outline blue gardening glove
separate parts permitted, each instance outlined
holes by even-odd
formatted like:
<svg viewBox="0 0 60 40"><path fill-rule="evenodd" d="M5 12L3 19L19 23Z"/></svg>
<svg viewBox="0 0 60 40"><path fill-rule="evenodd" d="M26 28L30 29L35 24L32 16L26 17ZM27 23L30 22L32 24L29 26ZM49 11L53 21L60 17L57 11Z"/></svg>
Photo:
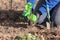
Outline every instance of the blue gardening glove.
<svg viewBox="0 0 60 40"><path fill-rule="evenodd" d="M43 13L45 14L40 15L38 13L37 17L39 15L39 19L38 17L37 23L41 24L42 23L44 22L47 16L47 13Z"/></svg>
<svg viewBox="0 0 60 40"><path fill-rule="evenodd" d="M42 14L41 12L35 12L36 18L37 16L36 25L38 23L39 24L43 23L45 20L47 16L47 13Z"/></svg>

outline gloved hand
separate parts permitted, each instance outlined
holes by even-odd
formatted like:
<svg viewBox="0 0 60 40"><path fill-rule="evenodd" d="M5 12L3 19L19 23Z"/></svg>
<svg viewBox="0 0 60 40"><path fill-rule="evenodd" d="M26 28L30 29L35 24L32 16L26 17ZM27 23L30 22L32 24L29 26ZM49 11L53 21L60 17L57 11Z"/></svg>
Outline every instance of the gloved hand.
<svg viewBox="0 0 60 40"><path fill-rule="evenodd" d="M36 13L37 20L36 23L40 24L44 22L46 17L47 17L47 13L42 14L40 13ZM41 14L41 15L40 16L40 14Z"/></svg>

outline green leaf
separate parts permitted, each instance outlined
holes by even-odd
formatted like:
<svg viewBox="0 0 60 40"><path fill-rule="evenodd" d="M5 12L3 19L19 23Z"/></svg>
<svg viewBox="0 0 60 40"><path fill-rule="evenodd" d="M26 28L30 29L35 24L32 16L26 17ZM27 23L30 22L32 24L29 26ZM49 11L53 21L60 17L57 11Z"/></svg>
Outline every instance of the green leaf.
<svg viewBox="0 0 60 40"><path fill-rule="evenodd" d="M26 40L28 40L33 36L29 33L27 34L26 35Z"/></svg>
<svg viewBox="0 0 60 40"><path fill-rule="evenodd" d="M25 6L25 10L31 10L32 6L32 3L28 2Z"/></svg>
<svg viewBox="0 0 60 40"><path fill-rule="evenodd" d="M36 22L37 18L35 14L34 16L33 12L32 14L28 15L27 18L32 21L35 22Z"/></svg>
<svg viewBox="0 0 60 40"><path fill-rule="evenodd" d="M25 8L22 15L25 16L29 15L31 13L32 3L28 2L25 6Z"/></svg>

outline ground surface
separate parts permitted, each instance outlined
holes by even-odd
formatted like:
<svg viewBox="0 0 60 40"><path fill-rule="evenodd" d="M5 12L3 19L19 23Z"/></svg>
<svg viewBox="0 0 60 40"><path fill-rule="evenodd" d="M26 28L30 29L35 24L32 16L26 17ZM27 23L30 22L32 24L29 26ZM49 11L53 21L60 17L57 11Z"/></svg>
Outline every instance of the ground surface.
<svg viewBox="0 0 60 40"><path fill-rule="evenodd" d="M33 35L37 35L40 39L41 35L44 35L45 39L47 38L47 40L60 40L60 28L56 27L53 28L53 30L51 29L51 31L50 30L47 30L47 28L44 26L41 25L37 27L35 26L32 27L32 26L27 25L27 23L24 22L18 22L18 21L16 22L16 21L13 21L13 19L14 17L17 17L16 15L18 15L20 13L18 12L18 14L14 15L13 14L15 14L16 12L13 12L11 11L9 12L7 11L7 13L11 13L7 15L7 14L4 14L6 12L2 10L8 10L11 9L10 7L10 5L7 4L11 4L9 3L9 0L3 0L2 1L0 0L0 4L1 5L0 8L2 11L0 11L1 13L0 13L0 40L14 40L15 37L16 37L17 35L25 35L26 33L32 33ZM17 0L13 0L12 9L15 10L19 11L19 10L23 10L24 9L24 5L26 3L26 0L19 0L17 1ZM9 18L12 19L12 20L9 20ZM13 17L13 18L12 18ZM42 27L42 28L41 28Z"/></svg>
<svg viewBox="0 0 60 40"><path fill-rule="evenodd" d="M32 28L32 26L28 26L27 23L19 22L13 22L15 23L11 22L12 23L5 22L7 23L2 23L0 27L0 40L14 40L14 38L18 35L24 35L28 33L30 33L39 37L40 39L41 35L44 35L45 39L47 38L47 40L60 40L60 29L58 27L54 27L54 29L50 31L46 29L46 27L41 26L41 25L37 27L33 26ZM42 27L44 28L41 28Z"/></svg>

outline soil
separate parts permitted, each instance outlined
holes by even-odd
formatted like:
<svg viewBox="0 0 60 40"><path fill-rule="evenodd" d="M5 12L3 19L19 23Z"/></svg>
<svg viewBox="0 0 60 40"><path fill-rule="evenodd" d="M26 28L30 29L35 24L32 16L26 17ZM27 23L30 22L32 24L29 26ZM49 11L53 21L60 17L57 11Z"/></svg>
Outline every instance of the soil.
<svg viewBox="0 0 60 40"><path fill-rule="evenodd" d="M25 22L12 22L11 20L7 21L9 20L5 21L1 23L0 24L0 40L14 40L17 35L26 35L28 33L32 33L30 34L35 35L39 37L40 38L42 34L45 38L46 39L47 37L47 40L60 40L60 28L56 27L52 28L54 29L48 30L45 26L41 25L36 27L37 26L31 26L27 24L29 23Z"/></svg>
<svg viewBox="0 0 60 40"><path fill-rule="evenodd" d="M2 6L0 6L0 40L14 40L15 37L18 35L25 35L25 34L30 33L39 37L40 38L42 34L45 37L46 40L60 40L60 28L59 27L53 27L53 28L51 28L51 30L48 30L45 26L42 25L39 25L39 26L31 26L31 25L28 25L28 23L24 21L21 21L19 20L19 17L21 15L21 13L24 8L24 5L26 3L26 0L20 0L20 1L17 1L15 0L13 1L13 4L12 4L13 5L11 9L10 6L8 5L9 4L9 0L6 0L4 1L4 0L2 0L3 3L3 5L2 5L1 0L0 1L1 4L0 5L2 5ZM19 5L21 6L19 7ZM4 5L5 5L5 8ZM9 10L12 9L12 10ZM5 4L7 4L5 5ZM17 4L19 4L17 5ZM8 1L8 2L7 1ZM7 5L7 6L6 6ZM17 6L18 6L18 7Z"/></svg>

